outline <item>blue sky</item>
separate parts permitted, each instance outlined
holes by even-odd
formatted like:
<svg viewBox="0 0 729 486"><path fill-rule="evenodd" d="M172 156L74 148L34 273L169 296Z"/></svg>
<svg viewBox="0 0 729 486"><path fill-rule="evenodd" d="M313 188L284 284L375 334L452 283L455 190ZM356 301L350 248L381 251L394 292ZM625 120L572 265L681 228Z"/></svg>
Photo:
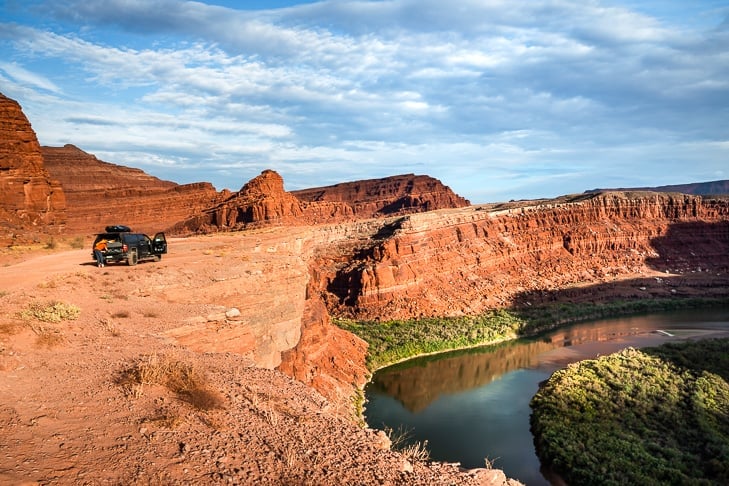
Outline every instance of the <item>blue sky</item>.
<svg viewBox="0 0 729 486"><path fill-rule="evenodd" d="M676 184L729 178L729 6L726 1L552 0L382 0L272 1L84 0L50 1L8 0L0 3L0 93L19 101L43 145L60 146L69 142L105 161L138 168L158 177L180 183L203 181L235 191L266 168L280 172L289 190L405 173L433 175L474 203L556 196L594 188Z"/></svg>

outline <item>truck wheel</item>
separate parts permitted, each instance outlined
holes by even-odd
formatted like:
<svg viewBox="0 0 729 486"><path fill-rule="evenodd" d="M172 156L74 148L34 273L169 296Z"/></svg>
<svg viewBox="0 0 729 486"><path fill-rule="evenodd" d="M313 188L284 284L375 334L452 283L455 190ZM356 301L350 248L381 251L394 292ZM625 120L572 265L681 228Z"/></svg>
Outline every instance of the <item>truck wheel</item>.
<svg viewBox="0 0 729 486"><path fill-rule="evenodd" d="M128 258L128 266L132 266L136 265L138 261L138 257L136 249L132 249L129 253Z"/></svg>
<svg viewBox="0 0 729 486"><path fill-rule="evenodd" d="M153 261L158 262L162 259L161 255L154 255L153 260Z"/></svg>

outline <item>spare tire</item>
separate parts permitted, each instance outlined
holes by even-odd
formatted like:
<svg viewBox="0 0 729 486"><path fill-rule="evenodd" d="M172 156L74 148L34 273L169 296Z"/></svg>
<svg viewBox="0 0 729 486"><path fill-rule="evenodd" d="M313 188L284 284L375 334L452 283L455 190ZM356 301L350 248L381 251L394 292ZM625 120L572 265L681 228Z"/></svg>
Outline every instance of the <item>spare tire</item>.
<svg viewBox="0 0 729 486"><path fill-rule="evenodd" d="M127 262L129 266L133 266L137 264L138 260L137 248L134 248L129 251L127 259Z"/></svg>

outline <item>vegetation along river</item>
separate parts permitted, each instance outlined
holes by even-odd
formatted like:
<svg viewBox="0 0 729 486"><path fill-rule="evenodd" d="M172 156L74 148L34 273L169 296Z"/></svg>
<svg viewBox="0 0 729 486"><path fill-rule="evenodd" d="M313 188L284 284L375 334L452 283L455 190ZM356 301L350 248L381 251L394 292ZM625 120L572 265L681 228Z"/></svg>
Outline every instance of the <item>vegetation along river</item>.
<svg viewBox="0 0 729 486"><path fill-rule="evenodd" d="M529 486L551 483L541 472L529 426L530 400L537 391L540 383L558 369L566 367L569 363L613 353L627 347L657 346L671 340L717 336L729 331L729 309L684 311L596 321L561 328L533 338L517 340L496 345L418 358L379 370L365 389L366 400L365 419L371 427L407 434L407 442L426 441L431 459L458 463L467 468L484 467L486 458L497 468L504 470L507 476L519 480Z"/></svg>

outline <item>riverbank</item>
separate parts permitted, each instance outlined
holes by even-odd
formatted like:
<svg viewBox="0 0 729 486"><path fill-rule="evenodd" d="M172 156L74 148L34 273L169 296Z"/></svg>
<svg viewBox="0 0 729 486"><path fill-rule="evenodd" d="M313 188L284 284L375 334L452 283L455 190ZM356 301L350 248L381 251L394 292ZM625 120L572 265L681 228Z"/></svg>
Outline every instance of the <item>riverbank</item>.
<svg viewBox="0 0 729 486"><path fill-rule="evenodd" d="M369 371L373 373L379 369L416 357L493 344L512 339L531 336L566 325L592 320L694 308L729 307L729 295L712 297L679 297L633 300L620 300L605 302L555 303L547 305L494 310L482 315L450 318L434 318L386 321L357 321L346 319L334 319L335 324L363 339L369 345L366 358Z"/></svg>

